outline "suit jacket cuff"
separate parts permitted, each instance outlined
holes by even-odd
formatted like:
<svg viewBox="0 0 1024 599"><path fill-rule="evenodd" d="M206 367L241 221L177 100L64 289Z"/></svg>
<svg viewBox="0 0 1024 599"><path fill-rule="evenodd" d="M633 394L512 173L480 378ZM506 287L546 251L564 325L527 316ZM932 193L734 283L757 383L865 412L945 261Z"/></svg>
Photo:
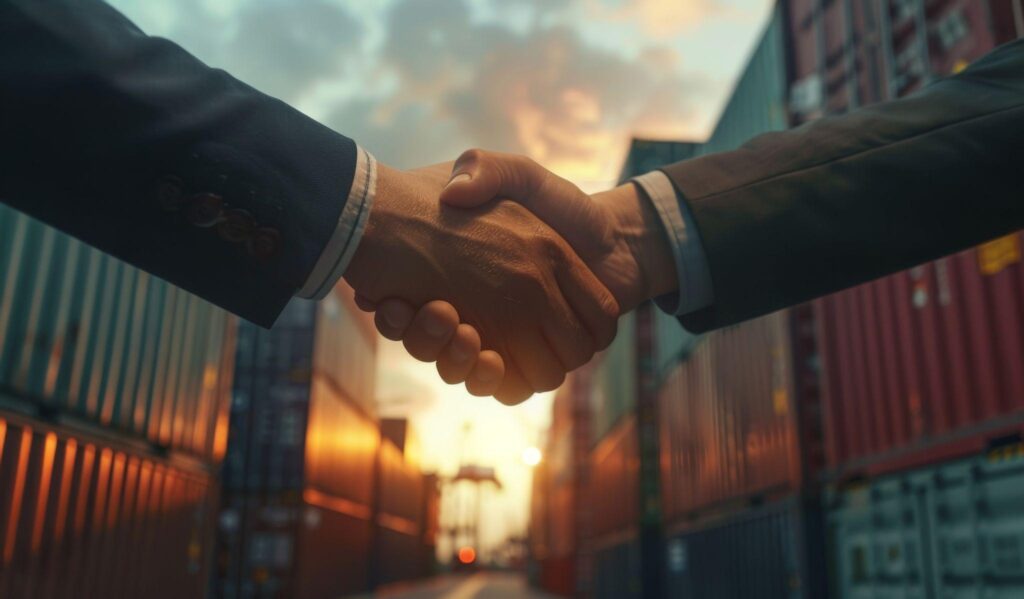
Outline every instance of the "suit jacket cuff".
<svg viewBox="0 0 1024 599"><path fill-rule="evenodd" d="M678 316L691 313L711 305L713 301L713 289L705 252L688 206L677 193L670 179L662 171L653 171L630 180L643 191L654 206L668 238L676 267L679 291L659 297L654 302L665 312Z"/></svg>
<svg viewBox="0 0 1024 599"><path fill-rule="evenodd" d="M312 299L322 299L327 295L344 273L354 254L363 234L375 196L377 171L375 158L361 147L357 147L357 162L352 184L334 232L322 252L305 284L298 293L300 297Z"/></svg>

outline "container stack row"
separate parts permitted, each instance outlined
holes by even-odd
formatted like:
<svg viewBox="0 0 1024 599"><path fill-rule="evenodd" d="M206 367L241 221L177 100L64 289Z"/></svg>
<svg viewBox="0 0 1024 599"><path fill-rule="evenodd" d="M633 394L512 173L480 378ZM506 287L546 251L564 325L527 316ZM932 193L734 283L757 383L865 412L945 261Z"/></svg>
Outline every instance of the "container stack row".
<svg viewBox="0 0 1024 599"><path fill-rule="evenodd" d="M377 419L374 392L376 334L370 321L354 306L351 289L340 287L319 303L293 300L270 331L245 323L240 325L228 448L224 468L224 492L219 514L217 571L214 578L214 597L332 597L364 592L378 585L423 576L431 572L437 532L437 480L420 472L415 442L404 423Z"/></svg>
<svg viewBox="0 0 1024 599"><path fill-rule="evenodd" d="M1024 448L1024 269L1020 233L803 305L697 337L687 335L675 320L647 306L624 318L617 340L595 367L572 375L567 386L587 407L570 426L588 430L587 451L568 468L553 450L565 425L552 425L545 484L535 488L533 514L589 515L574 535L572 583L547 588L564 596L737 598L744 597L1007 597L1024 595ZM778 3L709 140L703 144L634 141L624 172L626 178L673 160L734 149L752 137L910 93L936 78L959 71L997 45L1024 34L1024 14L1014 0L882 0L878 2L789 0ZM569 509L551 489L552 470L573 472L579 483ZM654 474L649 467L652 446L658 455ZM652 514L659 520L654 539L649 532Z"/></svg>
<svg viewBox="0 0 1024 599"><path fill-rule="evenodd" d="M218 493L217 470L227 443L228 411L235 346L235 319L221 310L9 208L0 206L0 547L0 597L167 597L200 596L206 591L213 551L213 523Z"/></svg>

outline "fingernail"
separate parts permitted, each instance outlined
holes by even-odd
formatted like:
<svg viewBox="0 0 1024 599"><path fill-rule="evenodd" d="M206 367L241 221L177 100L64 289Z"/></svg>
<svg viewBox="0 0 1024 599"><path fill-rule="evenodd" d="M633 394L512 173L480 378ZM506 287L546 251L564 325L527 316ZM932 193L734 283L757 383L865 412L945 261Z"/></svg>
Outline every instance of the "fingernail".
<svg viewBox="0 0 1024 599"><path fill-rule="evenodd" d="M468 173L461 173L449 179L451 180L445 185L448 187L456 183L464 182L468 181L473 177Z"/></svg>
<svg viewBox="0 0 1024 599"><path fill-rule="evenodd" d="M429 318L426 318L424 324L424 329L427 334L435 338L440 338L445 336L448 332L448 328L443 322Z"/></svg>

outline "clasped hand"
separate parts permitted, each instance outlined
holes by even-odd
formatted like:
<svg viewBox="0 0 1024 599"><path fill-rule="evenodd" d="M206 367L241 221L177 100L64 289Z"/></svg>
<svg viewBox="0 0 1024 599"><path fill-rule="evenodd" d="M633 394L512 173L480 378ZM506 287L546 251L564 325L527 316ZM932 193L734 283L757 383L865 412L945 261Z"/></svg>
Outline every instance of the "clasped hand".
<svg viewBox="0 0 1024 599"><path fill-rule="evenodd" d="M374 311L377 328L387 339L402 340L410 354L420 360L436 362L439 373L447 383L465 383L468 391L477 396L493 395L506 404L520 403L535 392L557 389L568 372L586 363L613 340L619 314L674 286L674 270L662 235L651 235L654 215L630 184L592 197L525 157L470 150L455 162L404 172L380 166L377 193L362 242L345 275L362 310Z"/></svg>

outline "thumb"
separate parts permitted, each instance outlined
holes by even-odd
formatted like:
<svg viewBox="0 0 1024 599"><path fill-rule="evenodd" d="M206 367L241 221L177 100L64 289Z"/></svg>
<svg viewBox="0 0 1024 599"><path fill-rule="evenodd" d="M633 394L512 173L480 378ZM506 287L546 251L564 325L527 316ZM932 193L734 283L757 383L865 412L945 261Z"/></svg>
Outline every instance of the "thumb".
<svg viewBox="0 0 1024 599"><path fill-rule="evenodd" d="M496 199L510 199L522 205L565 238L581 257L588 260L601 252L608 237L610 224L588 195L568 181L552 173L528 157L519 155L490 152L475 149L464 152L454 164L451 178L439 196L443 204L463 208L473 208Z"/></svg>
<svg viewBox="0 0 1024 599"><path fill-rule="evenodd" d="M530 208L529 202L536 190L543 181L547 173L542 167L526 157L510 154L503 154L474 149L465 152L455 161L450 179L440 195L440 200L443 204L464 208L473 208L498 198L511 198Z"/></svg>

